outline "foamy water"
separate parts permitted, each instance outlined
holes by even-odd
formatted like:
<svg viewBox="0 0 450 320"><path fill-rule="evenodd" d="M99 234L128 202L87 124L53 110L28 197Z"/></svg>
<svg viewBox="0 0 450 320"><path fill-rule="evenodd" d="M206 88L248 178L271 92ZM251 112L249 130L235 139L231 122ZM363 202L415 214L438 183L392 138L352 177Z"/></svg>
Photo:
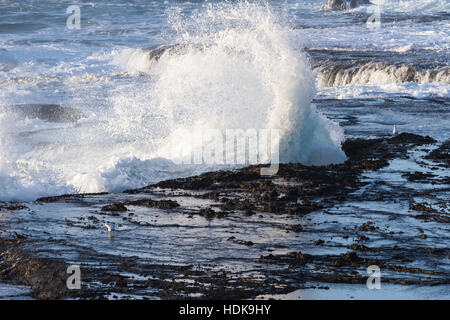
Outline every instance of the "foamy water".
<svg viewBox="0 0 450 320"><path fill-rule="evenodd" d="M2 159L0 198L24 200L52 194L87 192L116 191L141 186L167 178L187 175L221 167L212 163L201 166L177 165L168 149L173 149L173 143L188 144L186 140L173 141L172 134L178 130L209 129L280 129L280 139L272 142L274 148L279 148L281 161L311 164L341 163L346 158L339 146L343 139L342 130L311 107L310 102L314 94L314 78L305 55L292 44L289 35L291 31L268 5L243 4L207 6L195 15L185 17L175 12L169 14L170 25L174 28L175 41L186 46L181 53L168 51L157 61L151 61L142 50L115 50L110 54L109 63L123 69L128 79L111 80L109 75L103 76L114 83L107 92L103 108L93 111L85 107L87 118L74 125L47 124L39 120L20 120L15 113L7 112L2 113ZM100 75L83 75L63 79L85 91L83 83L94 86ZM76 97L89 104L96 104L87 97ZM95 60L94 55L85 60Z"/></svg>
<svg viewBox="0 0 450 320"><path fill-rule="evenodd" d="M0 26L0 177L0 200L30 200L55 194L117 191L140 187L158 181L223 168L218 164L181 165L173 152L173 141L185 150L194 150L207 142L191 144L189 139L180 139L175 135L179 130L280 129L280 138L272 143L280 150L280 161L313 164L339 163L346 159L340 147L345 132L337 123L329 120L310 103L314 97L349 99L409 94L415 98L448 97L448 52L449 48L448 1L429 1L419 4L413 1L386 1L382 8L383 16L400 19L398 23L386 22L380 30L368 30L364 21L370 13L366 7L342 12L320 12L323 1L272 1L268 3L231 3L148 2L135 0L127 2L116 1L81 3L81 30L68 30L65 25L66 9L71 1L0 1L3 20ZM83 112L86 117L75 123L51 123L21 116L4 108L9 105L23 103L53 103L75 108ZM369 60L356 71L343 65L338 52L354 52L355 58ZM329 63L337 69L331 80ZM174 50L157 50L175 44ZM20 19L14 15L20 10L24 12ZM441 127L432 130L446 130Z"/></svg>

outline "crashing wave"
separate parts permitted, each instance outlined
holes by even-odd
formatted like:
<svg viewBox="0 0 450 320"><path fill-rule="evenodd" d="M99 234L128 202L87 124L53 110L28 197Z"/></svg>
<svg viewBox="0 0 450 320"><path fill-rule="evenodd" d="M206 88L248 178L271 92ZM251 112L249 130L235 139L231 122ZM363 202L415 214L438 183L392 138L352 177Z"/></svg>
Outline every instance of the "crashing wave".
<svg viewBox="0 0 450 320"><path fill-rule="evenodd" d="M292 30L269 6L255 3L239 2L233 3L207 4L190 17L171 14L170 23L178 37L170 40L181 45L156 47L149 50L126 49L123 55L114 57L115 62L131 73L147 72L148 76L128 77L126 83L111 89L106 107L91 113L76 125L44 122L36 119L16 120L17 114L0 113L0 200L10 199L31 200L36 197L78 192L87 193L107 191L120 191L126 188L136 188L165 179L225 168L221 163L179 164L172 148L196 151L199 146L205 148L211 143L207 140L194 141L176 135L182 130L192 131L213 129L222 130L279 130L279 135L271 139L271 148L278 149L281 162L295 162L318 165L343 162L346 157L340 146L343 139L343 129L315 109L311 102L314 95L314 77L305 53L296 48L296 43L289 35ZM17 133L26 131L33 133L25 136ZM244 166L248 163L236 163L235 166Z"/></svg>

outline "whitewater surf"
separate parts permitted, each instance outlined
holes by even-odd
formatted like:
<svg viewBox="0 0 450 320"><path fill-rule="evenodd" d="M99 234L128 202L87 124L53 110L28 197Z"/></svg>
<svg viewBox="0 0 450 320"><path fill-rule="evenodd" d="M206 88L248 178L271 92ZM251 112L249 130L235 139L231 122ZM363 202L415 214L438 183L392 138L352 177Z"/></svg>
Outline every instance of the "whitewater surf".
<svg viewBox="0 0 450 320"><path fill-rule="evenodd" d="M340 147L343 140L343 131L338 124L329 120L311 104L315 91L315 79L306 55L298 44L287 20L267 4L240 3L207 5L195 14L187 17L172 11L168 16L173 32L170 42L150 50L140 49L121 49L110 53L110 63L119 68L120 75L102 75L102 77L122 77L121 81L112 83L107 99L99 105L89 97L81 97L84 105L82 110L87 116L75 125L56 125L30 118L23 119L5 109L1 112L0 200L31 200L48 195L74 193L113 192L139 187L165 179L186 176L201 172L221 169L220 164L180 165L173 152L174 147L182 146L190 158L190 149L205 148L208 142L205 138L194 141L190 139L180 140L178 133L183 131L218 129L225 133L226 129L255 130L279 130L279 141L272 141L272 148L279 150L280 162L298 162L308 165L320 165L343 162L346 158ZM249 162L234 165L239 168Z"/></svg>

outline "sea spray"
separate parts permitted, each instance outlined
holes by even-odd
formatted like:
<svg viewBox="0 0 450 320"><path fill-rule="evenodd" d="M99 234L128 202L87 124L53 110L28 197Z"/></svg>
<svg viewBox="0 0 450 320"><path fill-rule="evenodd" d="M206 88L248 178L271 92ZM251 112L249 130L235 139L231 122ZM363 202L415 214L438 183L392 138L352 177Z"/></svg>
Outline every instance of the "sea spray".
<svg viewBox="0 0 450 320"><path fill-rule="evenodd" d="M279 148L281 162L300 162L306 164L325 164L341 162L346 158L340 149L343 133L339 126L328 120L310 105L314 92L314 78L304 53L296 49L291 36L292 31L273 11L267 4L241 2L232 4L211 4L194 16L187 19L177 14L170 18L178 36L179 50L170 49L158 57L158 63L154 64L149 72L156 76L155 94L161 105L165 107L170 133L180 129L206 129L218 128L224 131L228 129L272 129L281 130L280 139L273 147Z"/></svg>
<svg viewBox="0 0 450 320"><path fill-rule="evenodd" d="M271 142L279 151L281 161L320 165L345 161L345 156L340 147L343 137L343 130L314 109L310 103L314 93L314 78L305 55L291 35L292 31L278 14L267 4L238 3L206 4L188 17L175 12L170 13L170 25L175 29L174 36L168 46L173 50L162 50L156 55L148 54L148 50L125 50L119 59L114 48L111 61L130 73L118 74L124 78L113 88L106 88L109 98L100 106L94 105L83 110L87 117L74 124L50 124L40 120L23 120L9 114L2 120L10 127L0 129L1 140L0 200L32 200L38 197L60 194L110 191L115 192L130 188L136 188L165 179L187 176L224 168L217 164L179 165L172 153L174 134L180 130L236 129L279 130L279 140ZM96 97L82 96L86 106L97 101ZM193 149L205 146L202 139L187 147ZM176 140L177 145L187 145L188 141ZM73 93L82 94L81 88Z"/></svg>

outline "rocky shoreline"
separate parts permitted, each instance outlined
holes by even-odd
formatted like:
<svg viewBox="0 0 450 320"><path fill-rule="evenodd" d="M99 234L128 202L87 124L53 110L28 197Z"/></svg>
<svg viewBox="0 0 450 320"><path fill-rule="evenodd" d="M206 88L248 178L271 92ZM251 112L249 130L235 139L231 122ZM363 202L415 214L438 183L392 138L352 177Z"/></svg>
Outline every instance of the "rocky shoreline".
<svg viewBox="0 0 450 320"><path fill-rule="evenodd" d="M349 139L342 146L349 159L344 164L315 167L298 164L282 164L276 176L268 177L259 175L260 166L252 166L237 170L212 172L193 177L164 181L146 187L117 194L64 195L39 199L32 203L0 203L0 266L0 282L31 287L33 297L40 299L80 298L85 299L244 299L287 293L300 289L332 290L335 283L365 284L368 276L365 269L374 264L382 269L383 283L407 286L444 286L450 284L449 241L449 140L441 144L429 137L404 133L396 136L371 139ZM82 273L82 290L67 290L67 265L80 265ZM106 231L105 224L112 227L112 232Z"/></svg>

